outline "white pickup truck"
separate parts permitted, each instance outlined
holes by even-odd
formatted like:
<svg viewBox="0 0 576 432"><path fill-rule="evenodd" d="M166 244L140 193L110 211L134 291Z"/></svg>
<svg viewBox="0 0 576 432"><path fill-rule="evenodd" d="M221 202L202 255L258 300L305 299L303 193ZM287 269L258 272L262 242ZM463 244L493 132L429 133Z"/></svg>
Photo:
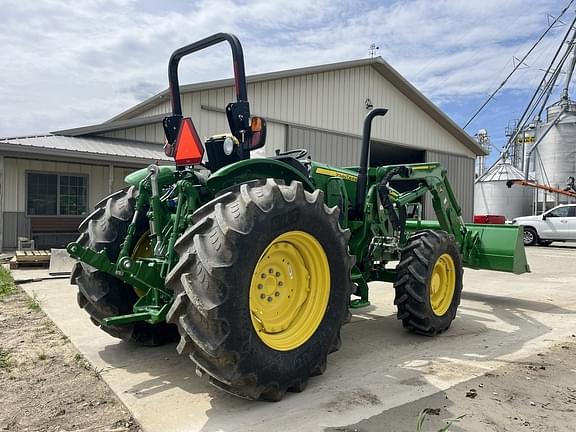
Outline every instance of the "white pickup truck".
<svg viewBox="0 0 576 432"><path fill-rule="evenodd" d="M523 238L525 245L548 245L554 241L576 241L576 204L564 204L547 211L540 215L519 217L515 218L512 223L524 227L524 232Z"/></svg>

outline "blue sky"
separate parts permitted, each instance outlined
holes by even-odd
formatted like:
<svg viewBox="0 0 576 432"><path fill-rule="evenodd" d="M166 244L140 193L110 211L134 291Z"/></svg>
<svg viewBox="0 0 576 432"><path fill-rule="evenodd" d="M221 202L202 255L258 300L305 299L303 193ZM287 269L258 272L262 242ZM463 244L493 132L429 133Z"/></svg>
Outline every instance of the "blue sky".
<svg viewBox="0 0 576 432"><path fill-rule="evenodd" d="M513 67L513 56L521 57L548 25L547 14L557 15L569 0L412 0L408 1L320 0L202 0L198 1L120 0L1 0L0 39L0 136L27 135L102 122L166 87L166 65L170 52L178 47L218 31L235 32L243 42L248 74L368 57L368 46L374 41L380 48L378 53L458 123L462 125ZM553 30L526 63L530 66L520 72L467 130L471 135L481 128L487 129L495 146L501 146L505 140L504 129L509 120L519 117L542 74L539 69L546 66L567 28L561 27ZM229 55L224 45L205 52L185 64L182 83L230 77ZM568 22L575 16L573 7L563 21Z"/></svg>

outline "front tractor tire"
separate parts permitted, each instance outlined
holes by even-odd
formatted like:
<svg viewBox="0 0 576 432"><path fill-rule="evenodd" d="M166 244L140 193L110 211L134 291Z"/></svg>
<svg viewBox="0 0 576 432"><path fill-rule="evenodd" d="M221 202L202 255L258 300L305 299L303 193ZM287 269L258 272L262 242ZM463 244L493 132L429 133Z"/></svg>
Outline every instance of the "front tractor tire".
<svg viewBox="0 0 576 432"><path fill-rule="evenodd" d="M77 302L90 316L93 323L109 334L124 341L149 346L155 346L178 340L178 334L175 326L163 323L154 325L138 322L117 326L105 326L101 321L108 317L133 313L133 306L139 298L137 290L109 274L98 270L85 263L79 262L72 268L71 283L78 286ZM96 208L81 224L79 228L81 233L77 241L81 245L96 251L105 250L110 261L115 262L119 254L121 246L134 213L134 208L137 191L135 187L130 187L118 191L101 201ZM146 240L145 234L148 228L146 216L141 214L136 233L136 239ZM136 242L135 248L139 248L143 241Z"/></svg>
<svg viewBox="0 0 576 432"><path fill-rule="evenodd" d="M196 366L199 374L207 373L212 384L230 393L249 399L280 400L287 391L303 391L310 376L319 375L325 370L327 355L340 347L340 328L348 315L348 301L352 291L351 270L353 259L348 253L349 232L339 227L339 209L325 206L322 191L306 192L298 181L286 186L269 179L245 184L218 197L198 210L193 217L195 224L186 231L176 244L179 261L167 278L167 287L175 293L175 300L167 316L168 321L178 325L181 336L178 351L189 356Z"/></svg>
<svg viewBox="0 0 576 432"><path fill-rule="evenodd" d="M397 269L397 276L394 286L396 295L395 300L398 309L397 318L402 321L404 327L416 333L428 336L433 336L443 332L449 328L456 315L461 296L463 272L461 257L454 237L443 231L426 230L415 233L409 240L407 246L403 249Z"/></svg>

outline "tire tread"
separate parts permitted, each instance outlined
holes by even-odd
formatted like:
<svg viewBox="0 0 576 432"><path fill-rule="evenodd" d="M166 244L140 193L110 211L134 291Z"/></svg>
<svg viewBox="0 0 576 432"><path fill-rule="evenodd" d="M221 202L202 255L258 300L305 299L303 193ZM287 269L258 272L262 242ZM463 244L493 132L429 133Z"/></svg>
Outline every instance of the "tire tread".
<svg viewBox="0 0 576 432"><path fill-rule="evenodd" d="M181 261L170 274L167 280L167 287L176 293L177 299L167 314L167 321L177 325L182 336L178 348L178 352L187 353L200 369L209 375L211 383L219 388L244 398L274 401L280 400L287 391L303 391L310 376L322 373L326 367L326 356L319 358L307 374L298 377L289 382L282 381L260 382L258 377L253 374L245 374L237 367L242 353L229 351L226 347L226 341L230 334L227 319L223 310L229 298L227 282L233 273L237 257L234 245L237 239L252 234L255 214L271 212L280 199L285 203L304 202L322 209L338 240L342 250L347 251L349 232L341 228L338 222L338 212L324 205L322 192L318 190L313 193L306 192L301 183L296 182L286 185L271 179L265 181L253 182L241 185L235 192L227 192L199 209L193 216L195 224L185 232L175 245ZM342 322L335 323L338 329L328 352L337 351L341 344L340 329L347 314L342 310ZM345 260L349 275L355 259L346 252ZM343 282L348 299L352 291L352 281ZM188 279L187 275L198 275Z"/></svg>
<svg viewBox="0 0 576 432"><path fill-rule="evenodd" d="M394 284L395 292L395 298L394 303L397 307L397 317L402 323L404 328L426 336L433 336L447 330L455 316L460 300L462 285L462 268L461 259L453 236L443 231L424 230L416 233L410 237L407 245L403 248L400 261L397 267L397 276ZM429 301L427 282L431 274L432 268L439 254L446 250L452 250L451 255L455 260L457 275L454 296L449 310L441 317L437 317L432 311Z"/></svg>

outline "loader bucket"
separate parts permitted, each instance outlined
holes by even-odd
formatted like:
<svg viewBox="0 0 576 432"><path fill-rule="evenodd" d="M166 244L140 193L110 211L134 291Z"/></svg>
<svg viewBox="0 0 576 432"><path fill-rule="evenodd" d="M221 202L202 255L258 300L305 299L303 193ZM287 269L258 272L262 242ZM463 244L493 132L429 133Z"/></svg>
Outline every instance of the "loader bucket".
<svg viewBox="0 0 576 432"><path fill-rule="evenodd" d="M516 225L465 224L467 232L463 242L460 246L464 266L471 268L510 272L517 274L525 273L530 271L524 248L522 230ZM406 227L408 231L415 231L425 229L441 229L438 221L408 221Z"/></svg>
<svg viewBox="0 0 576 432"><path fill-rule="evenodd" d="M523 241L523 235L522 228L514 225L492 225L466 224L469 233L467 256L464 257L466 267L509 272L520 274L530 271L525 252Z"/></svg>

